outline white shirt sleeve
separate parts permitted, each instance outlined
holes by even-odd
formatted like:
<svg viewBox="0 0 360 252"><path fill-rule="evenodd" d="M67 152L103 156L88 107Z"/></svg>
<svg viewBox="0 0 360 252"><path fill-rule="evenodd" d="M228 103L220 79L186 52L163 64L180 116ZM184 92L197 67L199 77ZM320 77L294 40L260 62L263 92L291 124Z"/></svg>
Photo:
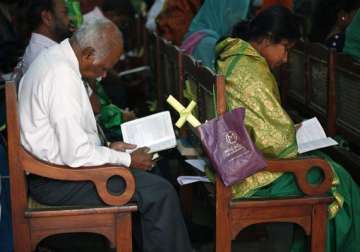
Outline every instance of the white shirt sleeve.
<svg viewBox="0 0 360 252"><path fill-rule="evenodd" d="M55 133L58 137L60 155L64 164L72 167L101 165L105 163L122 165L128 167L130 166L131 158L128 153L116 151L104 146L98 146L92 143L91 142L87 135L81 127L78 118L70 116L68 117L64 117L58 120L55 124Z"/></svg>
<svg viewBox="0 0 360 252"><path fill-rule="evenodd" d="M57 73L53 77L43 94L48 93L48 97L43 96L44 103L46 103L49 117L49 121L54 132L59 148L59 154L62 162L67 165L73 167L102 165L107 163L121 165L129 167L132 159L128 153L116 151L109 148L99 145L99 139L97 134L96 123L87 93L85 87L80 79L74 78L69 73L60 80L58 74L62 72L62 69L56 69Z"/></svg>

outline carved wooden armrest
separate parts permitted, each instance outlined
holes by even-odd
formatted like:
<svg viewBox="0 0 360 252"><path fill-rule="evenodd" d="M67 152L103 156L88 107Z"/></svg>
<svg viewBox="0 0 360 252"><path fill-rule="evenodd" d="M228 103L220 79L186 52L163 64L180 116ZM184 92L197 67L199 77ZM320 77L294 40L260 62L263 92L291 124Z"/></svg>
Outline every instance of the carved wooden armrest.
<svg viewBox="0 0 360 252"><path fill-rule="evenodd" d="M332 183L333 173L331 168L329 164L324 160L319 158L313 157L309 157L305 158L292 159L272 160L267 160L268 165L264 171L277 172L292 172L296 178L297 183L302 192L310 196L315 196L323 194L330 191ZM324 177L321 183L317 184L312 184L308 182L307 177L308 174L312 168L316 168L321 169Z"/></svg>
<svg viewBox="0 0 360 252"><path fill-rule="evenodd" d="M133 176L129 169L125 167L111 165L107 165L92 167L71 168L67 166L54 165L40 160L21 147L18 159L24 169L25 172L48 178L69 181L91 181L96 187L96 189L100 197L106 204L118 206L126 204L132 197L135 191L135 181ZM118 176L122 177L126 184L125 190L119 195L115 195L108 191L107 186L109 179L114 176Z"/></svg>

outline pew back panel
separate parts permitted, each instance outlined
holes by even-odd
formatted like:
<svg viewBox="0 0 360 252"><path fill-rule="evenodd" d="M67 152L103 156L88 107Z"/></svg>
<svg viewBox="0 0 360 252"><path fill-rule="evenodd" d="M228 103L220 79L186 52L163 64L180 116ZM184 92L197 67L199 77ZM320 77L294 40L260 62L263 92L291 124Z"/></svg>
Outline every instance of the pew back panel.
<svg viewBox="0 0 360 252"><path fill-rule="evenodd" d="M165 103L166 99L170 94L180 101L183 100L180 90L183 90L183 86L182 73L183 70L182 65L182 53L179 47L173 45L168 41L162 38L159 38L159 53L160 67L161 69L160 74L159 87L161 91L161 98L160 103L164 104L163 107L165 107Z"/></svg>
<svg viewBox="0 0 360 252"><path fill-rule="evenodd" d="M337 110L336 117L336 126L339 133L343 135L357 146L360 146L360 89L359 85L360 81L360 63L353 60L350 56L339 54L336 59L336 106Z"/></svg>

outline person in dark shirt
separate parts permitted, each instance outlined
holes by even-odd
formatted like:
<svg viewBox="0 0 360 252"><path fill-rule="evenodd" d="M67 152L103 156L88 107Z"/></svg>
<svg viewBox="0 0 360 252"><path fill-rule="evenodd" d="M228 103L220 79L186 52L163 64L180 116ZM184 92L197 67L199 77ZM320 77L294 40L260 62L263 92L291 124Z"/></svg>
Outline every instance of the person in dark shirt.
<svg viewBox="0 0 360 252"><path fill-rule="evenodd" d="M315 10L313 14L312 23L312 30L309 37L310 41L315 42L320 42L325 44L331 48L335 48L338 52L342 52L344 47L345 39L345 31L347 27L351 22L356 12L360 6L360 0L320 0L316 6Z"/></svg>

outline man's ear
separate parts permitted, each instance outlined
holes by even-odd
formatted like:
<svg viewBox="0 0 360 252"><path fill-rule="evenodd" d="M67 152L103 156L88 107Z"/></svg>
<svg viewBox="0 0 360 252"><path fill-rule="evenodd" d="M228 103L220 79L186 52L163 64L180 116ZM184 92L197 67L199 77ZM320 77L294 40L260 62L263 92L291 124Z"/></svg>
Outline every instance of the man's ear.
<svg viewBox="0 0 360 252"><path fill-rule="evenodd" d="M41 15L42 23L48 27L51 27L53 23L54 19L53 15L50 11L46 10L45 10L41 12Z"/></svg>
<svg viewBox="0 0 360 252"><path fill-rule="evenodd" d="M91 47L88 47L84 48L81 52L81 57L84 62L93 64L93 63L95 60L95 49Z"/></svg>

